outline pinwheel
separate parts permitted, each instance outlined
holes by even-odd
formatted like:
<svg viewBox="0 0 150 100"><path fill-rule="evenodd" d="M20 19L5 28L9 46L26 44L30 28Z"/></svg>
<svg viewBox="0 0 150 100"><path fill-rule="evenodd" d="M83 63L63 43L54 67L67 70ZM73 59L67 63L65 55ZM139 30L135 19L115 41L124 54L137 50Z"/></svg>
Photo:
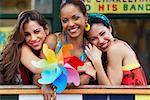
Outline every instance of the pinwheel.
<svg viewBox="0 0 150 100"><path fill-rule="evenodd" d="M43 54L45 55L46 59L42 59L39 61L32 61L33 66L37 67L38 68L44 69L41 74L41 78L37 81L41 84L53 84L56 88L56 92L59 93L60 93L66 88L67 84L68 83L72 83L76 86L78 86L80 84L80 80L79 75L77 69L76 71L77 64L71 63L75 61L80 62L79 64L81 65L84 63L77 58L78 57L71 56L70 51L73 47L71 44L67 44L63 46L57 55L55 53L53 50L49 49L47 45L45 43L43 46Z"/></svg>

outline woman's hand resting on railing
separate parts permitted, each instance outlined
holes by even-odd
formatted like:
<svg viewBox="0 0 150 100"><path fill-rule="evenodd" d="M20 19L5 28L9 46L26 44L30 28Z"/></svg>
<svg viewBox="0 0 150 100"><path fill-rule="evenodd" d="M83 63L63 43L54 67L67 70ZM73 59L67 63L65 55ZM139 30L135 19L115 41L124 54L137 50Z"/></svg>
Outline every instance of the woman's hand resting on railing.
<svg viewBox="0 0 150 100"><path fill-rule="evenodd" d="M42 85L41 88L41 93L43 94L44 100L56 100L56 93L55 88L51 85Z"/></svg>
<svg viewBox="0 0 150 100"><path fill-rule="evenodd" d="M56 100L56 91L54 87L55 86L49 85L42 85L38 83L38 79L41 78L41 75L39 74L35 75L34 74L34 78L33 81L34 79L34 84L39 87L41 88L41 93L43 94L44 100Z"/></svg>

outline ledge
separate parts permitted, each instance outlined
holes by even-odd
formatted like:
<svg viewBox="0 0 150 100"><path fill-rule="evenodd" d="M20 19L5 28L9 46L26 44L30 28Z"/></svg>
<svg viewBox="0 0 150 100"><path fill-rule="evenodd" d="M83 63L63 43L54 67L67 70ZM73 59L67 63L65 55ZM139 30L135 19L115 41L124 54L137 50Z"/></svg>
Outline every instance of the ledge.
<svg viewBox="0 0 150 100"><path fill-rule="evenodd" d="M150 95L150 88L149 84L148 86L120 86L122 85L117 86L113 86L99 85L84 85L71 89L66 89L61 93L64 94L135 94L146 95ZM41 93L40 89L36 86L32 85L1 85L0 88L0 94L41 94Z"/></svg>

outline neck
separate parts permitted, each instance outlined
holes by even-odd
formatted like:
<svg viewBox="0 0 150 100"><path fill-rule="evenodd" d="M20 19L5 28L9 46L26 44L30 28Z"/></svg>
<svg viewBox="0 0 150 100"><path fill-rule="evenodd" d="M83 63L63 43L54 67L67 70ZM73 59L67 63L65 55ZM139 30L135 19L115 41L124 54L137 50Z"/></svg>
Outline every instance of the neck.
<svg viewBox="0 0 150 100"><path fill-rule="evenodd" d="M41 50L37 51L33 49L32 50L32 51L35 55L39 57L40 55L40 51Z"/></svg>
<svg viewBox="0 0 150 100"><path fill-rule="evenodd" d="M85 55L84 50L85 42L87 42L83 39L83 35L78 36L80 37L72 38L66 35L64 38L65 42L69 44L69 43L73 45L72 55L76 56L77 57L81 59L79 60L85 61L86 59L86 53Z"/></svg>
<svg viewBox="0 0 150 100"><path fill-rule="evenodd" d="M72 44L75 49L79 49L83 48L83 44L84 40L83 42L83 36L80 36L76 38L72 38L68 36L67 37L67 41L65 42Z"/></svg>

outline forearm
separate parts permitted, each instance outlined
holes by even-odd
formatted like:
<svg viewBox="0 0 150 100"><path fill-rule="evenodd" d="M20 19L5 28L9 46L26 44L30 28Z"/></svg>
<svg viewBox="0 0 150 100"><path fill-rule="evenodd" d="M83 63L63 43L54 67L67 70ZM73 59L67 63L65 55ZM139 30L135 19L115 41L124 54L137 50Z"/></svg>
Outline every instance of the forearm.
<svg viewBox="0 0 150 100"><path fill-rule="evenodd" d="M40 73L44 70L42 68L38 68L33 65L32 61L34 61L39 62L37 61L42 60L38 57L37 57L27 45L23 45L21 49L21 59L20 59L22 64L32 72L36 74Z"/></svg>
<svg viewBox="0 0 150 100"><path fill-rule="evenodd" d="M97 61L93 61L93 64L97 72L97 76L98 84L106 85L111 84L111 82L105 71L101 61L97 62L99 61L95 62Z"/></svg>
<svg viewBox="0 0 150 100"><path fill-rule="evenodd" d="M41 84L38 83L38 79L42 78L41 77L41 75L39 74L35 74L33 80L33 82L36 86L41 87Z"/></svg>

